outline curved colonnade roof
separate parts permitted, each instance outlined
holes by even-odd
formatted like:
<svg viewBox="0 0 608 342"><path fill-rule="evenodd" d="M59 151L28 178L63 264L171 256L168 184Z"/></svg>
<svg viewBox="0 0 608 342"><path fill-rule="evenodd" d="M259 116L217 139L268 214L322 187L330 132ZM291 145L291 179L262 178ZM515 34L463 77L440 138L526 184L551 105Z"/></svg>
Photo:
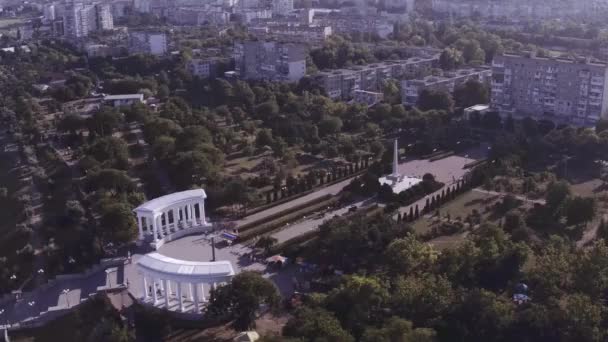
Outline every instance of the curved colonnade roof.
<svg viewBox="0 0 608 342"><path fill-rule="evenodd" d="M194 281L215 280L233 276L235 274L232 265L229 261L203 262L191 261L175 259L155 252L151 252L141 257L137 262L138 266L143 269L173 279L179 278L185 281Z"/></svg>
<svg viewBox="0 0 608 342"><path fill-rule="evenodd" d="M195 189L193 190L188 190L174 193L159 197L146 202L142 204L133 210L135 212L150 213L154 213L158 211L179 203L188 201L194 199L206 198L206 192L202 189Z"/></svg>

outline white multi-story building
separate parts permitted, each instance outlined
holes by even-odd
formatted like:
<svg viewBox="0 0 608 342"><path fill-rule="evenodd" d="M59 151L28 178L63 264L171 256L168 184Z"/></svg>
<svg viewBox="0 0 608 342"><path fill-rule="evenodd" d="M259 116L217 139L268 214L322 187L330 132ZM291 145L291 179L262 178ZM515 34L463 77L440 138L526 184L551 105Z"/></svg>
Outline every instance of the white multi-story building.
<svg viewBox="0 0 608 342"><path fill-rule="evenodd" d="M114 27L113 23L113 19L112 8L110 4L95 4L96 16L96 30L112 30Z"/></svg>
<svg viewBox="0 0 608 342"><path fill-rule="evenodd" d="M191 74L203 78L213 78L217 76L220 63L222 63L222 59L218 58L193 58L188 62L187 67Z"/></svg>
<svg viewBox="0 0 608 342"><path fill-rule="evenodd" d="M157 55L165 55L167 52L167 37L165 33L161 32L135 31L129 33L129 49L130 53L137 53Z"/></svg>
<svg viewBox="0 0 608 342"><path fill-rule="evenodd" d="M608 69L606 64L591 62L585 59L581 60L536 57L532 55L526 56L505 54L494 58L492 66L492 76L491 107L504 115L512 115L516 117L522 117L529 116L537 118L546 118L556 121L584 125L590 125L608 116Z"/></svg>
<svg viewBox="0 0 608 342"><path fill-rule="evenodd" d="M321 72L315 75L314 79L318 86L322 88L328 96L334 99L341 99L345 100L353 98L358 90L371 91L381 91L384 83L388 80L395 80L410 79L424 76L430 74L433 68L437 66L439 55L435 55L426 57L414 57L403 60L390 60L378 63L371 64L352 67L347 69L341 69Z"/></svg>
<svg viewBox="0 0 608 342"><path fill-rule="evenodd" d="M474 68L464 68L449 72L445 72L443 76L427 76L423 78L401 81L401 92L402 104L412 106L417 104L420 92L423 90L445 91L451 94L459 86L464 84L470 80L475 80L485 84L489 84L492 73L491 69L487 67L478 67Z"/></svg>
<svg viewBox="0 0 608 342"><path fill-rule="evenodd" d="M269 23L262 26L254 26L249 28L248 32L257 38L262 40L269 39L288 42L292 42L312 44L322 44L328 37L332 35L332 28L329 26L317 26L301 24L293 25L281 23Z"/></svg>
<svg viewBox="0 0 608 342"><path fill-rule="evenodd" d="M73 38L87 37L90 32L101 30L109 30L113 29L113 19L110 5L106 4L95 4L93 5L81 3L74 3L72 4L66 5L62 12L63 18L63 29L66 36Z"/></svg>
<svg viewBox="0 0 608 342"><path fill-rule="evenodd" d="M54 3L52 3L44 6L43 10L43 14L44 22L47 23L53 22L56 18L56 8Z"/></svg>
<svg viewBox="0 0 608 342"><path fill-rule="evenodd" d="M236 43L234 48L235 70L235 74L242 79L264 79L277 81L296 82L306 75L306 50L305 46L297 44L273 42L249 41L248 42Z"/></svg>
<svg viewBox="0 0 608 342"><path fill-rule="evenodd" d="M483 1L475 0L462 0L458 1L448 0L432 0L432 9L435 13L457 17L509 18L528 19L544 19L586 17L599 17L604 14L608 13L608 3L604 0L591 0L579 1L557 0L540 0L536 1L522 0L500 1L502 0L487 0Z"/></svg>

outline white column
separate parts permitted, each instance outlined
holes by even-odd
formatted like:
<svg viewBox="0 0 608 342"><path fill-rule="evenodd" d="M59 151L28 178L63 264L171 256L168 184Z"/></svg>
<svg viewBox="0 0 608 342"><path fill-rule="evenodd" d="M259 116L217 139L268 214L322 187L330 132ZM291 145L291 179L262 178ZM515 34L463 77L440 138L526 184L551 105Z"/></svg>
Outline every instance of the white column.
<svg viewBox="0 0 608 342"><path fill-rule="evenodd" d="M189 297L191 301L194 301L193 292L193 290L192 283L188 283L189 291Z"/></svg>
<svg viewBox="0 0 608 342"><path fill-rule="evenodd" d="M202 301L205 302L207 301L205 294L205 292L204 283L201 283L201 293Z"/></svg>
<svg viewBox="0 0 608 342"><path fill-rule="evenodd" d="M142 218L138 212L137 214L137 218L139 233L139 239L142 240L143 240L143 233L142 222Z"/></svg>
<svg viewBox="0 0 608 342"><path fill-rule="evenodd" d="M199 301L197 288L195 283L194 290L194 294L193 292L194 298L195 313L198 313L199 311ZM192 290L192 283L190 283L190 286Z"/></svg>
<svg viewBox="0 0 608 342"><path fill-rule="evenodd" d="M144 301L148 299L150 295L149 292L146 276L145 273L142 278L143 279L144 297L143 296Z"/></svg>
<svg viewBox="0 0 608 342"><path fill-rule="evenodd" d="M180 312L183 312L184 310L183 300L182 293L182 285L181 281L176 283L177 287L177 295L179 302L179 308Z"/></svg>
<svg viewBox="0 0 608 342"><path fill-rule="evenodd" d="M158 302L158 295L157 288L156 283L157 285L156 279L153 278L152 281L153 287L152 291L153 290L154 305L156 305Z"/></svg>
<svg viewBox="0 0 608 342"><path fill-rule="evenodd" d="M206 222L206 219L204 205L204 201L200 201L199 204L199 210L201 218L201 223L203 226Z"/></svg>
<svg viewBox="0 0 608 342"><path fill-rule="evenodd" d="M160 236L162 238L166 237L165 236L165 232L164 227L162 222L162 218L164 214L165 213L161 213L158 217L158 224Z"/></svg>
<svg viewBox="0 0 608 342"><path fill-rule="evenodd" d="M167 280L165 279L161 282L163 282L164 298L165 306L168 310L169 306L169 293L167 284Z"/></svg>
<svg viewBox="0 0 608 342"><path fill-rule="evenodd" d="M178 210L178 222L180 222L180 224L183 220L183 207L179 207Z"/></svg>
<svg viewBox="0 0 608 342"><path fill-rule="evenodd" d="M192 222L192 211L191 204L187 204L186 206L187 210L187 222Z"/></svg>
<svg viewBox="0 0 608 342"><path fill-rule="evenodd" d="M154 240L155 242L158 241L158 226L157 217L153 216L152 218L153 232Z"/></svg>
<svg viewBox="0 0 608 342"><path fill-rule="evenodd" d="M173 295L172 291L171 280L167 280L166 284L166 288L165 289L168 296L171 297Z"/></svg>

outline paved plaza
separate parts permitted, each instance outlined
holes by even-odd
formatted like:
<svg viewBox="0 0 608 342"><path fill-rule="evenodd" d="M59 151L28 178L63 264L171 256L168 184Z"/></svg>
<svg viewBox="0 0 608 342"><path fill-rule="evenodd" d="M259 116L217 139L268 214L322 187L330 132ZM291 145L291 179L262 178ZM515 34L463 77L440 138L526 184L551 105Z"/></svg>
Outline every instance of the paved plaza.
<svg viewBox="0 0 608 342"><path fill-rule="evenodd" d="M434 175L436 180L446 184L450 184L464 176L468 170L464 168L465 165L475 161L475 159L463 156L454 155L446 158L435 161L423 160L416 159L407 161L399 165L398 169L400 174L422 178L424 174L429 173Z"/></svg>

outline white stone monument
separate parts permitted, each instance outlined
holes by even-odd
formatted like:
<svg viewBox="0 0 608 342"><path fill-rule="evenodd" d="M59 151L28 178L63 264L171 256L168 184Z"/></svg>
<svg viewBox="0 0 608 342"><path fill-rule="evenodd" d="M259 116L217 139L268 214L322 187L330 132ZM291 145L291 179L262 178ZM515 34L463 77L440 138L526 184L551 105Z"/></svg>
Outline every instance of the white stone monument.
<svg viewBox="0 0 608 342"><path fill-rule="evenodd" d="M386 184L390 186L395 194L397 194L410 188L423 181L420 178L412 177L400 174L398 168L399 164L398 151L398 142L396 138L394 142L393 162L392 173L389 175L379 178L380 185Z"/></svg>

